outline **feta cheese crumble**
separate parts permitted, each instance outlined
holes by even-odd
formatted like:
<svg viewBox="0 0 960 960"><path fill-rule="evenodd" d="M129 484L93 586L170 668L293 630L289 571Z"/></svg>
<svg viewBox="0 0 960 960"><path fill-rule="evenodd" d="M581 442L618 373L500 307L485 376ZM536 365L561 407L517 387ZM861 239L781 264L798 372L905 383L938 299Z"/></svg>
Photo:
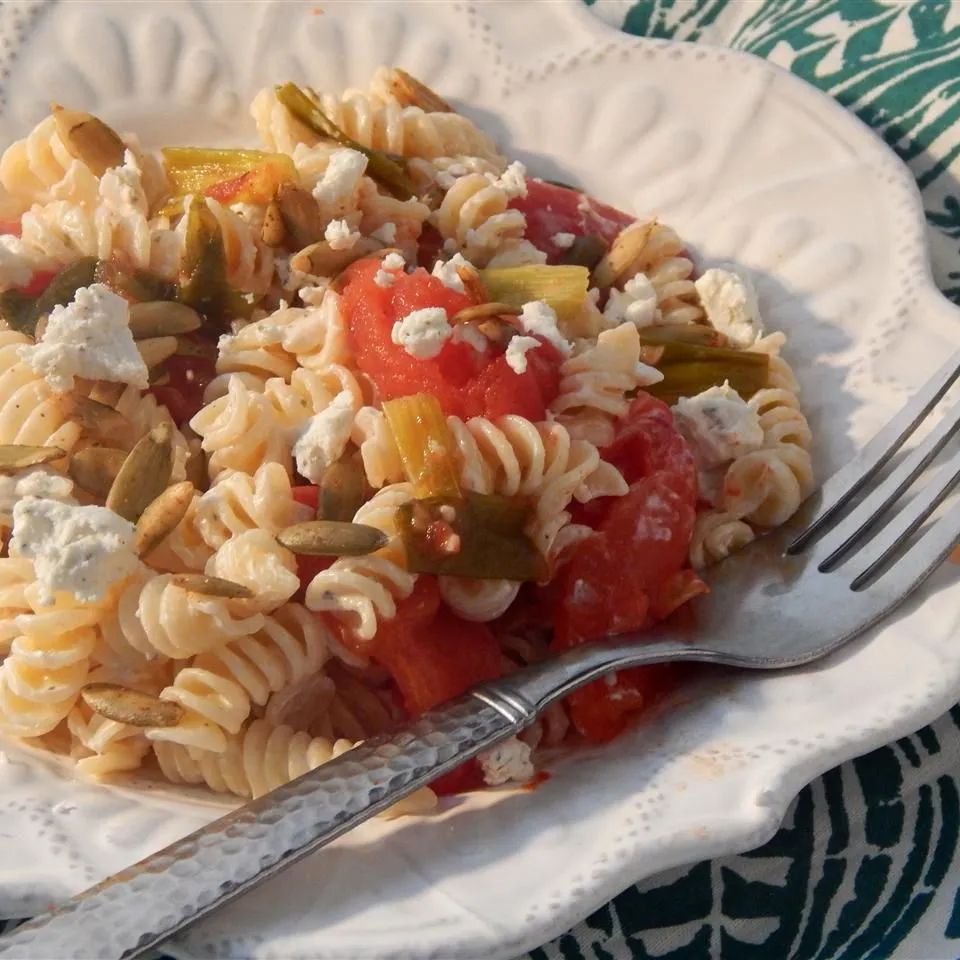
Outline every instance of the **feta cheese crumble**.
<svg viewBox="0 0 960 960"><path fill-rule="evenodd" d="M527 196L526 171L524 164L519 161L513 161L498 178L491 174L487 174L492 183L504 191L509 199Z"/></svg>
<svg viewBox="0 0 960 960"><path fill-rule="evenodd" d="M380 268L375 275L374 280L375 284L383 288L387 288L393 285L396 279L397 273L405 268L405 261L402 255L395 253L391 253L382 259Z"/></svg>
<svg viewBox="0 0 960 960"><path fill-rule="evenodd" d="M745 348L755 343L763 333L756 292L750 279L746 274L727 269L711 268L695 281L695 286L709 321L716 329L725 334L734 346Z"/></svg>
<svg viewBox="0 0 960 960"><path fill-rule="evenodd" d="M348 391L341 391L328 406L308 420L293 448L298 473L315 484L320 484L325 470L342 456L350 437L356 412L353 397Z"/></svg>
<svg viewBox="0 0 960 960"><path fill-rule="evenodd" d="M526 372L528 365L526 354L541 345L541 341L533 337L527 336L513 336L510 341L505 352L505 359L509 367L518 375Z"/></svg>
<svg viewBox="0 0 960 960"><path fill-rule="evenodd" d="M124 152L123 164L106 170L100 180L99 193L105 208L111 212L117 220L147 214L148 204L142 181L142 172L135 155L129 149Z"/></svg>
<svg viewBox="0 0 960 960"><path fill-rule="evenodd" d="M458 268L464 268L475 271L474 265L459 253L455 253L448 261L437 261L432 270L432 275L440 280L447 288L459 293L465 293L464 283L458 273Z"/></svg>
<svg viewBox="0 0 960 960"><path fill-rule="evenodd" d="M397 230L395 223L391 222L386 222L370 234L372 238L386 245L391 245L396 242Z"/></svg>
<svg viewBox="0 0 960 960"><path fill-rule="evenodd" d="M20 347L19 355L34 371L43 376L56 391L67 391L74 387L74 377L124 383L143 389L148 386L148 371L129 329L129 309L127 301L102 284L97 283L85 288L79 288L71 304L55 307L49 316L46 331L38 344Z"/></svg>
<svg viewBox="0 0 960 960"><path fill-rule="evenodd" d="M454 326L451 341L455 343L464 343L470 346L479 353L485 352L489 345L489 341L479 329L475 325L468 323L459 323Z"/></svg>
<svg viewBox="0 0 960 960"><path fill-rule="evenodd" d="M33 275L35 267L35 262L20 238L10 234L0 235L0 285L3 289L28 285Z"/></svg>
<svg viewBox="0 0 960 960"><path fill-rule="evenodd" d="M568 249L573 246L576 238L573 233L563 232L558 232L551 237L552 242L558 249Z"/></svg>
<svg viewBox="0 0 960 960"><path fill-rule="evenodd" d="M763 446L764 436L757 412L727 383L723 385L712 387L691 398L681 398L672 409L678 426L690 445L699 468L708 469L730 461L743 454Z"/></svg>
<svg viewBox="0 0 960 960"><path fill-rule="evenodd" d="M321 179L315 185L312 192L322 211L333 211L344 208L357 190L367 166L367 159L361 152L348 148L343 148L333 152Z"/></svg>
<svg viewBox="0 0 960 960"><path fill-rule="evenodd" d="M392 341L396 344L403 346L407 353L419 359L427 359L437 356L445 343L453 333L445 309L436 307L428 307L410 313L394 324L392 331Z"/></svg>
<svg viewBox="0 0 960 960"><path fill-rule="evenodd" d="M329 222L325 229L324 238L333 250L347 250L352 248L360 238L359 232L353 231L344 219L336 219Z"/></svg>
<svg viewBox="0 0 960 960"><path fill-rule="evenodd" d="M515 737L511 737L489 750L482 752L478 756L484 781L488 786L499 786L511 782L524 783L532 780L535 774L535 769L531 761L531 747Z"/></svg>
<svg viewBox="0 0 960 960"><path fill-rule="evenodd" d="M40 466L15 474L0 474L0 525L7 526L11 525L13 508L18 501L26 497L33 497L54 500L66 504L75 504L72 494L74 484L70 479L45 466Z"/></svg>
<svg viewBox="0 0 960 960"><path fill-rule="evenodd" d="M524 333L541 337L555 347L562 355L567 356L571 353L571 345L559 330L557 316L555 312L549 305L542 301L532 301L523 305L521 314L517 319Z"/></svg>
<svg viewBox="0 0 960 960"><path fill-rule="evenodd" d="M57 591L72 593L82 604L102 601L112 585L133 573L140 565L134 550L135 526L105 507L66 505L55 500L28 497L15 504L13 511L13 534L10 544L10 555L33 559L41 604L53 604Z"/></svg>
<svg viewBox="0 0 960 960"><path fill-rule="evenodd" d="M603 311L604 319L608 326L616 326L624 322L629 322L640 328L655 324L660 316L656 291L648 277L642 273L638 273L627 281L623 290L612 289Z"/></svg>

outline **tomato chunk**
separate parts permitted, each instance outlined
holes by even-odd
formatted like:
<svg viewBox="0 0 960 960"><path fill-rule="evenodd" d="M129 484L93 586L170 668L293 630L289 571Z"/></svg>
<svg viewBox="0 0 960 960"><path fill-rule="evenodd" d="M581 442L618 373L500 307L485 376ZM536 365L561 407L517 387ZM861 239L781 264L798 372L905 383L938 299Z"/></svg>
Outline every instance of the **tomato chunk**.
<svg viewBox="0 0 960 960"><path fill-rule="evenodd" d="M558 233L570 233L576 236L595 235L610 243L623 228L634 222L636 218L592 198L578 191L537 180L527 180L527 196L514 199L509 206L523 212L527 221L526 237L539 249L547 254L548 262L555 263L564 251L552 239Z"/></svg>
<svg viewBox="0 0 960 960"><path fill-rule="evenodd" d="M580 545L560 576L559 598L554 614L555 644L560 650L601 636L643 629L669 613L706 588L687 566L687 555L696 512L696 477L692 454L673 424L669 408L643 393L631 406L614 442L603 454L622 470L631 487L626 495L601 501L587 517L598 534ZM614 678L597 681L570 697L571 716L577 729L592 740L604 741L621 732L631 716L645 709L658 696L670 689L678 673L674 668L656 666L623 671Z"/></svg>
<svg viewBox="0 0 960 960"><path fill-rule="evenodd" d="M192 418L203 405L203 393L216 374L215 349L207 352L198 352L187 355L176 354L165 361L163 368L169 378L166 383L151 388L151 392L159 402L166 406L177 425L181 426Z"/></svg>
<svg viewBox="0 0 960 960"><path fill-rule="evenodd" d="M38 297L45 291L57 274L57 271L46 271L40 270L33 273L27 284L19 288L19 292L32 297Z"/></svg>
<svg viewBox="0 0 960 960"><path fill-rule="evenodd" d="M435 395L445 414L468 418L478 416L495 417L510 413L541 421L558 390L560 355L549 343L528 354L527 372L519 375L508 366L503 355L496 353L491 345L481 352L466 343L447 341L435 358L416 358L391 340L394 323L412 312L430 307L441 307L451 316L473 303L469 297L452 290L421 268L398 276L392 286L384 289L373 282L380 263L361 260L348 269L342 300L357 364L376 386L379 401L420 393Z"/></svg>
<svg viewBox="0 0 960 960"><path fill-rule="evenodd" d="M22 229L21 221L18 219L16 220L0 220L0 235L12 235L20 238Z"/></svg>

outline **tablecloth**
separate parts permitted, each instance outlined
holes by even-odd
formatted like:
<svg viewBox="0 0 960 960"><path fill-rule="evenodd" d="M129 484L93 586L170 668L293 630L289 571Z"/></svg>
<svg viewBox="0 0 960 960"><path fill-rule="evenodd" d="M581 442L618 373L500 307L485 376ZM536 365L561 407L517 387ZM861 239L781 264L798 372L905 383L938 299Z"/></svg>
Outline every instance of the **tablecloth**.
<svg viewBox="0 0 960 960"><path fill-rule="evenodd" d="M806 788L791 806L777 835L761 849L676 870L632 887L567 934L529 955L531 960L869 960L943 960L960 957L960 706L931 726L833 770ZM960 304L960 2L945 0L665 0L586 0L594 12L613 25L634 34L726 45L762 56L833 95L875 129L909 166L923 191L937 285Z"/></svg>

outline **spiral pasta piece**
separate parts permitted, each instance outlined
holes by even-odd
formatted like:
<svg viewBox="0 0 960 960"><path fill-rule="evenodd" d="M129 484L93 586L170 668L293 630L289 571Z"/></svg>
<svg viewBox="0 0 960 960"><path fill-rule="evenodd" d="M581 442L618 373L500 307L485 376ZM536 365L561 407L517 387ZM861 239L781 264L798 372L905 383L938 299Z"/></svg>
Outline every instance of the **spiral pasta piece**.
<svg viewBox="0 0 960 960"><path fill-rule="evenodd" d="M695 521L690 548L690 563L696 569L702 569L725 558L754 540L756 535L748 523L727 512L716 510L709 510L699 514Z"/></svg>
<svg viewBox="0 0 960 960"><path fill-rule="evenodd" d="M15 618L21 614L31 612L28 589L35 578L33 562L28 559L17 557L2 557L0 561L0 656L8 652L10 643L19 633Z"/></svg>
<svg viewBox="0 0 960 960"><path fill-rule="evenodd" d="M5 192L5 206L10 205L9 215L22 213L35 203L43 202L48 198L50 190L63 179L67 172L77 161L66 147L58 134L55 120L52 115L45 118L25 137L12 143L0 157L0 184Z"/></svg>
<svg viewBox="0 0 960 960"><path fill-rule="evenodd" d="M34 342L25 335L9 330L0 330L0 443L59 447L68 453L77 442L81 431L79 425L69 419L69 403L65 395L54 392L45 379L19 358L19 349Z"/></svg>
<svg viewBox="0 0 960 960"><path fill-rule="evenodd" d="M83 776L98 778L118 772L130 771L138 769L150 749L150 743L140 728L109 719L94 713L86 705L77 704L67 717L67 726L73 740L71 753L76 761L76 770Z"/></svg>
<svg viewBox="0 0 960 960"><path fill-rule="evenodd" d="M262 613L274 610L290 599L300 586L295 555L280 544L271 532L259 529L252 529L233 536L217 549L206 565L205 571L208 576L223 578L248 587L254 594L253 598L236 601L235 610Z"/></svg>
<svg viewBox="0 0 960 960"><path fill-rule="evenodd" d="M36 737L50 732L70 713L86 680L97 635L96 626L104 612L99 605L79 605L67 594L58 595L54 604L42 607L38 602L37 586L35 582L25 591L32 612L17 615L14 622L19 634L11 640L9 653L0 666L0 728L18 737Z"/></svg>
<svg viewBox="0 0 960 960"><path fill-rule="evenodd" d="M736 459L727 470L723 488L723 506L726 511L755 525L768 528L781 525L791 517L814 488L814 484L810 454L797 445L788 443L748 453Z"/></svg>
<svg viewBox="0 0 960 960"><path fill-rule="evenodd" d="M481 174L468 174L456 179L447 191L436 216L437 229L445 240L451 240L471 263L484 267L498 253L514 242L522 239L526 228L526 219L521 211L509 208L510 199L506 191Z"/></svg>
<svg viewBox="0 0 960 960"><path fill-rule="evenodd" d="M374 637L379 621L392 619L396 614L396 600L408 598L414 587L417 576L404 569L402 553L397 544L392 542L381 550L366 556L338 558L328 569L317 574L307 587L305 602L309 609L328 613L344 624L358 639L369 640ZM357 513L353 521L375 527L392 536L396 535L395 514L397 507L413 498L412 487L404 482L382 488ZM348 663L356 660L336 642L333 651Z"/></svg>
<svg viewBox="0 0 960 960"><path fill-rule="evenodd" d="M805 416L801 411L796 393L780 388L767 388L756 392L748 402L749 407L757 413L759 422L764 434L764 445L775 447L784 444L792 444L807 450L812 442L812 434Z"/></svg>
<svg viewBox="0 0 960 960"><path fill-rule="evenodd" d="M299 682L318 671L328 657L329 639L327 630L315 616L298 604L288 604L264 619L261 629L251 635L238 638L196 657L189 666L179 671L173 683L160 694L162 699L178 703L185 709L184 718L176 726L149 729L147 735L150 740L179 743L197 750L222 752L228 748L227 734L237 734L249 716L253 706L264 707L271 695Z"/></svg>

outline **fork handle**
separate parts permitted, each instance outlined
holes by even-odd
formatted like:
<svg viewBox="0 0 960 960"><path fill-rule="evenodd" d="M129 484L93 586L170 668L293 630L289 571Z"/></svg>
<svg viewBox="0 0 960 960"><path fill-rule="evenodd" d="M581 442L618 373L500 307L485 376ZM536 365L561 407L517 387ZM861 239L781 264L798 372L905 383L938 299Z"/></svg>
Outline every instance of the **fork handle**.
<svg viewBox="0 0 960 960"><path fill-rule="evenodd" d="M616 644L591 644L513 674L504 680L480 686L471 693L420 718L392 736L374 738L288 784L245 805L84 892L58 908L31 921L0 940L0 957L42 960L77 957L124 960L138 955L193 921L325 845L442 774L529 725L544 706L616 666L669 659L678 652L677 644L651 644L647 656L616 654Z"/></svg>

